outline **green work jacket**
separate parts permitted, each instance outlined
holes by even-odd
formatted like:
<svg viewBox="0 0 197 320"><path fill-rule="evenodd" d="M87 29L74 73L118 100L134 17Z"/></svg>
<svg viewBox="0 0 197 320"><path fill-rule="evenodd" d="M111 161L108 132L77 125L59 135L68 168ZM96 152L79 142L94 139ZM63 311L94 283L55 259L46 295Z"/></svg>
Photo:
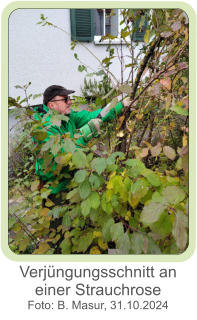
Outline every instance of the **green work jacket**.
<svg viewBox="0 0 197 320"><path fill-rule="evenodd" d="M71 110L71 112L68 116L69 120L67 121L61 121L61 126L53 125L50 120L52 115L51 112L49 113L49 108L45 105L43 105L43 112L38 111L38 107L35 107L34 110L36 112L34 116L35 120L40 120L44 115L46 116L43 125L46 129L47 137L42 141L38 143L44 143L48 141L52 135L63 135L69 132L72 139L77 132L77 129L79 129L89 122L91 119L95 119L98 116L102 109L98 109L94 111L90 112L86 110L81 110L83 111L77 112ZM50 181L54 181L57 177L53 173L57 166L57 162L53 161L52 168L49 172L44 172L43 167L43 158L36 158L36 175L40 176L41 180L44 182ZM116 115L121 113L123 107L120 101L115 107L111 109L109 113L105 117L105 122L113 120L116 116ZM51 187L51 193L55 194L63 190L66 190L66 187L71 179L64 179L55 187ZM86 144L82 136L76 140L77 146L85 146ZM68 167L65 167L65 173L68 173ZM33 142L37 143L36 139L33 136ZM47 117L47 112L49 115Z"/></svg>

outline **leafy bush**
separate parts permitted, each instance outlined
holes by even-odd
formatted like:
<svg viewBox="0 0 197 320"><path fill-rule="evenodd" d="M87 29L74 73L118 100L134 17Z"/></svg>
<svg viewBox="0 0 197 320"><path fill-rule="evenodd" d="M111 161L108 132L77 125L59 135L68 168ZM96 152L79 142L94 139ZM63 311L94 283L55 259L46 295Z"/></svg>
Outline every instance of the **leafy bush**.
<svg viewBox="0 0 197 320"><path fill-rule="evenodd" d="M32 149L27 146L35 156L44 158L45 172L50 171L50 165L55 162L54 180L40 187L38 177L28 177L29 185L23 196L24 201L10 207L9 218L10 237L9 241L10 247L14 252L40 254L177 254L184 251L188 244L188 24L182 10L141 10L123 9L122 16L126 27L121 30L121 38L128 45L133 63L124 65L122 58L121 72L130 67L131 79L124 83L117 82L113 93L120 97L124 94L131 96L131 105L125 108L123 114L115 123L105 125L99 141L104 147L98 150L97 140L90 141L86 147L80 148L76 147L77 133L72 139L68 134L50 138L45 144L46 133L42 121L33 119L33 111L24 108L25 128L29 130L24 135L26 143L30 143L29 137L36 137L38 142ZM138 57L132 56L133 48L137 45L132 42L128 44L126 38L136 31L130 27L139 19L144 19L144 14L149 23L144 37L145 41ZM50 195L50 187L58 186L60 179L69 179L67 190L56 197ZM107 51L111 53L101 61L102 68L115 82L115 78L108 69L114 58L113 52ZM24 180L24 175L15 188L19 188ZM54 123L59 123L58 115L54 115ZM47 24L46 18L42 15L41 23ZM115 96L112 100L112 106L118 102ZM111 39L109 34L104 39ZM77 45L73 43L72 50Z"/></svg>

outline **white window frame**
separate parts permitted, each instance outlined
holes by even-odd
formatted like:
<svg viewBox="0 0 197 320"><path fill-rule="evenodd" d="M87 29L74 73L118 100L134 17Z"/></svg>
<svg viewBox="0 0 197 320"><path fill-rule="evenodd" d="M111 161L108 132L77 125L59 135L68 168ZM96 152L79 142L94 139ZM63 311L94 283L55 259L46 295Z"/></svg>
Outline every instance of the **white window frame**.
<svg viewBox="0 0 197 320"><path fill-rule="evenodd" d="M120 26L121 17L120 12L121 9L117 8L118 10L118 35L116 39L108 39L100 41L102 36L95 35L94 38L94 44L97 45L108 45L109 43L112 44L126 44L125 41L124 41L120 38L120 34L119 34L122 28L124 28L125 24L123 24ZM103 9L104 11L104 17L103 21L104 27L104 36L105 34L105 10L107 9ZM126 42L130 42L130 37L127 37L126 40Z"/></svg>

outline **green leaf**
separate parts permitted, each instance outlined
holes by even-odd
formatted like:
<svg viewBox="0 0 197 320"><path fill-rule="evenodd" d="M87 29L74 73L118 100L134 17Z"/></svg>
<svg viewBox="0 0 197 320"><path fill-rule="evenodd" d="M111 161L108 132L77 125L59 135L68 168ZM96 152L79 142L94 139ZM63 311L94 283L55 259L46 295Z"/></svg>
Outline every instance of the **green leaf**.
<svg viewBox="0 0 197 320"><path fill-rule="evenodd" d="M46 188L43 188L40 190L41 194L41 198L43 199L47 199L47 198L51 192L52 191Z"/></svg>
<svg viewBox="0 0 197 320"><path fill-rule="evenodd" d="M138 179L138 180L134 182L131 186L130 192L134 194L138 191L140 190L140 189L143 185L143 180L142 179Z"/></svg>
<svg viewBox="0 0 197 320"><path fill-rule="evenodd" d="M79 194L79 190L80 189L76 188L67 193L66 198L66 199L70 200L71 203L75 203L76 201L76 203L80 201L81 199Z"/></svg>
<svg viewBox="0 0 197 320"><path fill-rule="evenodd" d="M13 86L17 89L23 89L23 87L19 85Z"/></svg>
<svg viewBox="0 0 197 320"><path fill-rule="evenodd" d="M9 229L13 227L16 222L16 218L14 216L10 216L12 217L9 217Z"/></svg>
<svg viewBox="0 0 197 320"><path fill-rule="evenodd" d="M150 254L160 254L162 253L160 249L151 238L148 237L148 245L147 252L145 253Z"/></svg>
<svg viewBox="0 0 197 320"><path fill-rule="evenodd" d="M97 190L101 185L101 181L100 177L93 173L92 173L89 178L89 181L91 185L93 190Z"/></svg>
<svg viewBox="0 0 197 320"><path fill-rule="evenodd" d="M85 71L83 70L87 71L87 68L83 65L79 65L78 67L78 71L81 72Z"/></svg>
<svg viewBox="0 0 197 320"><path fill-rule="evenodd" d="M172 233L176 241L176 243L179 249L182 251L186 248L187 243L188 239L187 231L188 227L188 218L182 211L178 210L176 214L175 223L174 221L173 229Z"/></svg>
<svg viewBox="0 0 197 320"><path fill-rule="evenodd" d="M70 216L67 214L65 214L62 221L62 226L66 228L70 228L72 223Z"/></svg>
<svg viewBox="0 0 197 320"><path fill-rule="evenodd" d="M70 139L65 139L63 145L62 143L63 150L67 153L73 153L75 151L76 147L76 146L72 140Z"/></svg>
<svg viewBox="0 0 197 320"><path fill-rule="evenodd" d="M166 211L164 211L161 215L158 221L151 225L151 228L154 233L158 234L163 238L167 236L171 233L172 229L172 223L170 217Z"/></svg>
<svg viewBox="0 0 197 320"><path fill-rule="evenodd" d="M36 140L41 141L45 140L47 138L47 134L46 131L36 130L34 130L31 134L32 136L36 138Z"/></svg>
<svg viewBox="0 0 197 320"><path fill-rule="evenodd" d="M146 225L150 225L157 221L161 215L167 207L167 205L163 203L155 202L150 202L148 205L144 206L144 207L141 213L140 220L140 221Z"/></svg>
<svg viewBox="0 0 197 320"><path fill-rule="evenodd" d="M163 198L161 194L157 191L155 191L152 195L152 202L162 202Z"/></svg>
<svg viewBox="0 0 197 320"><path fill-rule="evenodd" d="M174 106L170 109L180 115L187 116L189 115L188 110L189 109L184 109L183 107L179 105L176 105Z"/></svg>
<svg viewBox="0 0 197 320"><path fill-rule="evenodd" d="M131 248L135 254L141 254L143 251L143 246L144 238L143 234L135 232L133 232L133 234L131 236Z"/></svg>
<svg viewBox="0 0 197 320"><path fill-rule="evenodd" d="M92 242L93 240L93 232L91 231L86 231L80 236L80 240L78 244L77 251L78 252L82 252L84 253L88 248Z"/></svg>
<svg viewBox="0 0 197 320"><path fill-rule="evenodd" d="M27 247L30 243L30 239L29 238L25 238L27 239L23 239L20 243L19 248L19 250L24 252L27 248Z"/></svg>
<svg viewBox="0 0 197 320"><path fill-rule="evenodd" d="M72 157L72 154L70 153L66 154L63 154L56 157L55 158L55 162L61 165L65 165L64 166L68 165L68 164L70 161Z"/></svg>
<svg viewBox="0 0 197 320"><path fill-rule="evenodd" d="M177 204L184 200L185 196L186 196L184 191L180 188L177 186L169 186L164 189L162 194L164 203L168 203L176 205Z"/></svg>
<svg viewBox="0 0 197 320"><path fill-rule="evenodd" d="M122 160L126 157L125 156L123 152L115 152L111 154L110 155L107 159L106 162L107 160L107 165L111 166L111 165L115 163L116 159L116 158L120 158L120 160Z"/></svg>
<svg viewBox="0 0 197 320"><path fill-rule="evenodd" d="M78 170L75 174L74 179L76 183L82 183L85 179L87 176L87 171L85 170Z"/></svg>
<svg viewBox="0 0 197 320"><path fill-rule="evenodd" d="M129 254L129 252L131 248L131 244L130 239L128 235L128 233L124 233L124 234L120 236L117 240L117 248L121 250L121 254Z"/></svg>
<svg viewBox="0 0 197 320"><path fill-rule="evenodd" d="M91 186L88 180L89 179L84 179L86 180L82 182L79 187L79 193L81 198L84 199L85 199L90 195L91 191Z"/></svg>
<svg viewBox="0 0 197 320"><path fill-rule="evenodd" d="M76 167L77 168L85 168L86 166L86 157L85 153L80 150L77 150L73 153L72 158L73 163Z"/></svg>
<svg viewBox="0 0 197 320"><path fill-rule="evenodd" d="M159 178L155 173L148 169L145 169L142 173L143 176L146 177L147 180L155 187L157 187L161 185L161 182Z"/></svg>
<svg viewBox="0 0 197 320"><path fill-rule="evenodd" d="M85 217L87 217L90 212L91 206L89 199L89 198L81 202L81 207L82 215Z"/></svg>
<svg viewBox="0 0 197 320"><path fill-rule="evenodd" d="M71 252L71 243L70 239L65 239L61 242L60 247L62 251L62 254L70 254Z"/></svg>
<svg viewBox="0 0 197 320"><path fill-rule="evenodd" d="M145 167L145 166L143 162L137 159L128 159L125 163L126 165L135 169L141 171L146 168Z"/></svg>
<svg viewBox="0 0 197 320"><path fill-rule="evenodd" d="M105 241L107 242L111 240L112 238L110 230L113 225L114 225L114 221L113 218L109 218L109 221L108 219L106 223L105 221L104 227L102 229L102 233Z"/></svg>
<svg viewBox="0 0 197 320"><path fill-rule="evenodd" d="M49 150L50 151L53 153L53 155L57 154L57 153L60 149L61 147L59 141L60 143L60 137L55 135L56 136L50 136L49 140L44 143L41 150L42 150L42 152ZM55 143L56 147L55 149L53 146L54 146ZM54 153L51 151L55 150L55 153ZM53 149L51 148L53 147Z"/></svg>
<svg viewBox="0 0 197 320"><path fill-rule="evenodd" d="M150 188L150 187L148 183L145 178L141 178L134 182L131 186L128 199L129 203L132 207L132 208L136 208L139 202L143 201L142 199L145 197L148 192Z"/></svg>
<svg viewBox="0 0 197 320"><path fill-rule="evenodd" d="M105 170L107 165L106 160L105 158L95 158L91 163L91 165L92 169L96 171L99 175Z"/></svg>
<svg viewBox="0 0 197 320"><path fill-rule="evenodd" d="M35 254L46 254L47 252L50 248L49 244L47 243L43 243L45 242L41 243L40 243L38 248L34 250L36 251L32 252Z"/></svg>
<svg viewBox="0 0 197 320"><path fill-rule="evenodd" d="M95 209L99 209L98 208L100 204L100 198L98 193L96 192L92 192L89 197L90 206Z"/></svg>
<svg viewBox="0 0 197 320"><path fill-rule="evenodd" d="M111 203L106 201L106 195L107 194L103 193L101 201L101 207L103 210L104 211L109 214L111 214L113 212L113 208L111 204Z"/></svg>
<svg viewBox="0 0 197 320"><path fill-rule="evenodd" d="M53 208L48 215L51 216L55 217L54 218L54 219L59 218L59 217L63 210L65 210L65 208L59 207L58 208L57 206Z"/></svg>
<svg viewBox="0 0 197 320"><path fill-rule="evenodd" d="M114 241L118 240L118 238L124 234L123 224L120 222L118 223L116 223L111 226L110 231L112 239L112 241Z"/></svg>
<svg viewBox="0 0 197 320"><path fill-rule="evenodd" d="M61 147L60 143L54 142L51 147L51 150L50 150L53 155L55 155L60 151Z"/></svg>

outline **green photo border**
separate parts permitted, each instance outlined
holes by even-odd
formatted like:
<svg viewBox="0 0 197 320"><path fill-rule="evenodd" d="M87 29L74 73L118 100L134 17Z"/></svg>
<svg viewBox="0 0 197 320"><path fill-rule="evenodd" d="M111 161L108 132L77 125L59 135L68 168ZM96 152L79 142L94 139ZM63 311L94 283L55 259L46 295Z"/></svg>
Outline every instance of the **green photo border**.
<svg viewBox="0 0 197 320"><path fill-rule="evenodd" d="M184 2L173 1L171 2L124 2L92 2L46 1L18 1L13 2L6 6L2 13L2 59L1 63L2 69L2 82L1 121L1 139L2 147L1 151L2 157L2 178L1 187L2 207L1 245L2 251L7 258L14 261L43 262L41 261L50 262L101 262L179 262L187 260L194 253L196 240L196 219L195 215L196 211L196 186L195 182L196 172L196 142L195 138L196 134L195 122L196 116L195 104L196 100L196 16L195 12L191 6ZM8 20L11 13L17 9L48 9L52 8L56 9L81 8L108 8L164 8L168 9L179 8L185 11L189 18L189 106L190 104L189 119L190 134L189 145L189 209L190 213L189 224L189 245L183 254L176 255L84 255L31 255L17 255L10 250L8 244L8 109L7 105L8 97Z"/></svg>

